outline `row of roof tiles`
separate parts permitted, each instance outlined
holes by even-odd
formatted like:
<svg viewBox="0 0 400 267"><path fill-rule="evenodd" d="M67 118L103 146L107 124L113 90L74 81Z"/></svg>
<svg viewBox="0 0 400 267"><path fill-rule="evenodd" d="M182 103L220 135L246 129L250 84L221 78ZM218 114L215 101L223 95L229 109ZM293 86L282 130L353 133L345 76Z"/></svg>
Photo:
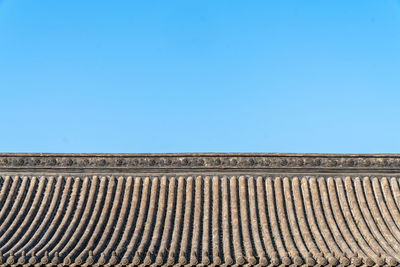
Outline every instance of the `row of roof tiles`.
<svg viewBox="0 0 400 267"><path fill-rule="evenodd" d="M167 265L233 265L288 266L361 265L396 266L400 260L400 190L398 178L374 177L255 177L235 176L135 177L128 176L114 177L30 177L5 176L0 178L0 264L7 265Z"/></svg>

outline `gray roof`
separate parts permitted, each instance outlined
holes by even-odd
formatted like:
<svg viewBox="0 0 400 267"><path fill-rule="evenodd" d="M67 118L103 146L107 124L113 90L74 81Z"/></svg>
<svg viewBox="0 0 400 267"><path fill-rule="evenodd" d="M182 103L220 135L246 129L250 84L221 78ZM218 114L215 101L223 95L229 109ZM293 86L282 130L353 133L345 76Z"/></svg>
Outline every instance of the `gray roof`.
<svg viewBox="0 0 400 267"><path fill-rule="evenodd" d="M305 265L312 266L382 265L396 266L400 260L400 155L276 154L0 154L0 265L112 265L247 265L274 266Z"/></svg>

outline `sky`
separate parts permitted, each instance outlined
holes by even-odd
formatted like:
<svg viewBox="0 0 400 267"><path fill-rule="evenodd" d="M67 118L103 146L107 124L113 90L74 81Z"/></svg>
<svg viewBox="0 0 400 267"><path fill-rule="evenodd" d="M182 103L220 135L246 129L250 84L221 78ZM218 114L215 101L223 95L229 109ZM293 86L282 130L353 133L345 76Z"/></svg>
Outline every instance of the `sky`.
<svg viewBox="0 0 400 267"><path fill-rule="evenodd" d="M270 1L205 0L167 1L132 1L72 0L64 1L0 0L0 152L120 153L193 152L280 152L303 153L400 153L400 0Z"/></svg>

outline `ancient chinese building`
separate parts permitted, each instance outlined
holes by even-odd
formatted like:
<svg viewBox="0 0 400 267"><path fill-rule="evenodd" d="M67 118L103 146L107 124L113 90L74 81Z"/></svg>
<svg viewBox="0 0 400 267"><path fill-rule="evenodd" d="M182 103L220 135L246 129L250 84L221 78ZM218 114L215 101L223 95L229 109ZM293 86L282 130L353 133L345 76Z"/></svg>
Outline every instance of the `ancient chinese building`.
<svg viewBox="0 0 400 267"><path fill-rule="evenodd" d="M258 154L0 154L0 265L17 266L25 265L64 266L90 265L125 266L197 265L322 266L362 266L396 266L400 260L400 155Z"/></svg>

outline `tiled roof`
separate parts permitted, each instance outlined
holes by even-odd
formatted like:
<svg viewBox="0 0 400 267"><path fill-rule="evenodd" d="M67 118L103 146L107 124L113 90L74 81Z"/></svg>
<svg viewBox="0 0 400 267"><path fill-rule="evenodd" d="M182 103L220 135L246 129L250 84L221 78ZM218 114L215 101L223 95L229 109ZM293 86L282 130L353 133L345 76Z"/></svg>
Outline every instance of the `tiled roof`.
<svg viewBox="0 0 400 267"><path fill-rule="evenodd" d="M222 162L216 166L195 165L189 160L202 160L201 155L189 157L188 162L169 168L156 165L152 161L169 160L165 155L153 155L150 159L146 156L134 155L134 160L149 162L147 167L133 167L126 163L126 169L118 169L119 159L129 163L132 158L115 155L104 164L102 155L90 165L93 156L70 156L75 163L66 168L56 162L67 162L61 155L0 155L0 162L8 162L0 167L0 265L74 266L79 265L143 266L164 265L228 265L290 266L359 265L397 266L400 259L400 182L396 167L382 162L398 160L396 156L351 156L352 166L330 166L315 168L307 165L307 156L268 155L246 156L257 162L240 168L229 167L234 159L240 164L240 155L220 155ZM285 167L269 169L258 165L257 160L265 160L273 157L286 160ZM359 160L371 159L374 168L353 164ZM332 155L325 158L347 162L347 156ZM76 166L82 157L91 157L87 166ZM54 163L53 167L34 163L36 159ZM304 166L291 168L289 164L292 160ZM182 163L187 157L170 155ZM24 163L17 161L23 158Z"/></svg>

